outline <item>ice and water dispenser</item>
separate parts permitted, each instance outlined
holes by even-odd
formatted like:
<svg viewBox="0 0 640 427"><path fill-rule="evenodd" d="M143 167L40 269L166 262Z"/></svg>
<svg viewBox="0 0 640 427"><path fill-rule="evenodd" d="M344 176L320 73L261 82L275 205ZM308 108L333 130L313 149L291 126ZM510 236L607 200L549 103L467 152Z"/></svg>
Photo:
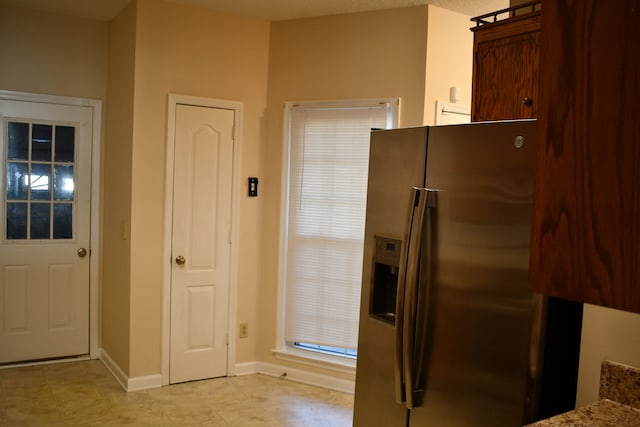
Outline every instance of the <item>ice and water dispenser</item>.
<svg viewBox="0 0 640 427"><path fill-rule="evenodd" d="M395 324L396 297L399 265L401 248L401 240L375 235L375 248L371 295L370 308L370 315L375 318L391 324Z"/></svg>

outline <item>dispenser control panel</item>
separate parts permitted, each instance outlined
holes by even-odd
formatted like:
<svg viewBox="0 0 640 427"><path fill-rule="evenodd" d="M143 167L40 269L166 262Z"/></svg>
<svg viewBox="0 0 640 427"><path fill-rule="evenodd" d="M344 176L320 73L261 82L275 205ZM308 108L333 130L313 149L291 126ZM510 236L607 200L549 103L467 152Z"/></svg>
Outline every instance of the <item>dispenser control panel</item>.
<svg viewBox="0 0 640 427"><path fill-rule="evenodd" d="M391 324L395 324L395 314L398 274L402 241L400 240L379 236L375 236L375 250L373 272L371 286L370 316L377 319Z"/></svg>

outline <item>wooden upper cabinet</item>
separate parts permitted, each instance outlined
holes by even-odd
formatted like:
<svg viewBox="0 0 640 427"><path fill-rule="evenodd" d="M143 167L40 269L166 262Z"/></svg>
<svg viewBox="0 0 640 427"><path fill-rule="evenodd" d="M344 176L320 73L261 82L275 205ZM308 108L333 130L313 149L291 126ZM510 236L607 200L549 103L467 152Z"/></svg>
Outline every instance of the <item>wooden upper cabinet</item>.
<svg viewBox="0 0 640 427"><path fill-rule="evenodd" d="M471 29L474 33L474 52L471 117L473 121L533 118L537 116L538 76L540 28L540 2L532 2L524 5L473 18L478 25Z"/></svg>
<svg viewBox="0 0 640 427"><path fill-rule="evenodd" d="M538 135L531 256L531 287L541 293L629 311L640 312L640 0L601 1L597 0L544 1L542 10L540 87L540 100L538 104Z"/></svg>

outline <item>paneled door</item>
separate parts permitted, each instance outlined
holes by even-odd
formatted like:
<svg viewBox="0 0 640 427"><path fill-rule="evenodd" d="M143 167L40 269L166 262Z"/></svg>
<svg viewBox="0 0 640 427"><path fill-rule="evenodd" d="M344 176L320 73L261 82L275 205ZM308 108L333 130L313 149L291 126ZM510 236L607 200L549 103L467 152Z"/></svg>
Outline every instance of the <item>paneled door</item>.
<svg viewBox="0 0 640 427"><path fill-rule="evenodd" d="M174 383L227 375L228 325L228 303L230 268L230 244L234 110L176 104L173 203L170 344L169 383Z"/></svg>
<svg viewBox="0 0 640 427"><path fill-rule="evenodd" d="M92 110L88 107L0 99L0 155L2 172L0 178L2 190L0 212L2 223L0 239L0 364L85 355L89 354L89 288Z"/></svg>

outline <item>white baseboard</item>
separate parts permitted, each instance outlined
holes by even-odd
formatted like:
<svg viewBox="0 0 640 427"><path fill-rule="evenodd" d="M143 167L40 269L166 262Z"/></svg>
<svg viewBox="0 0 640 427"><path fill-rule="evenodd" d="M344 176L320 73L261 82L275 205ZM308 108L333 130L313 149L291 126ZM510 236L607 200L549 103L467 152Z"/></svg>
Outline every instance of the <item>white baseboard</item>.
<svg viewBox="0 0 640 427"><path fill-rule="evenodd" d="M128 392L135 391L157 388L159 388L162 386L161 381L161 374L155 374L151 375L129 378L127 389Z"/></svg>
<svg viewBox="0 0 640 427"><path fill-rule="evenodd" d="M99 358L115 378L125 391L130 392L161 387L161 375L159 374L137 377L128 377L115 361L111 358L105 350L101 348Z"/></svg>
<svg viewBox="0 0 640 427"><path fill-rule="evenodd" d="M99 353L99 358L105 366L123 388L126 392L127 388L128 377L117 364L108 354L104 349L100 348Z"/></svg>
<svg viewBox="0 0 640 427"><path fill-rule="evenodd" d="M353 394L355 389L355 381L338 378L328 375L320 374L300 369L292 368L287 366L264 362L255 361L251 362L240 363L235 365L235 375L242 376L240 375L262 374L311 385L339 391ZM160 374L129 378L113 359L112 359L104 349L100 349L100 356L99 358L120 384L125 391L129 392L162 387Z"/></svg>
<svg viewBox="0 0 640 427"><path fill-rule="evenodd" d="M355 389L355 381L342 379L327 375L315 373L282 365L258 361L236 364L236 375L262 374L311 385L353 394Z"/></svg>
<svg viewBox="0 0 640 427"><path fill-rule="evenodd" d="M235 365L235 375L237 376L248 375L259 373L258 370L257 363L259 362L247 362L243 363L240 363Z"/></svg>

